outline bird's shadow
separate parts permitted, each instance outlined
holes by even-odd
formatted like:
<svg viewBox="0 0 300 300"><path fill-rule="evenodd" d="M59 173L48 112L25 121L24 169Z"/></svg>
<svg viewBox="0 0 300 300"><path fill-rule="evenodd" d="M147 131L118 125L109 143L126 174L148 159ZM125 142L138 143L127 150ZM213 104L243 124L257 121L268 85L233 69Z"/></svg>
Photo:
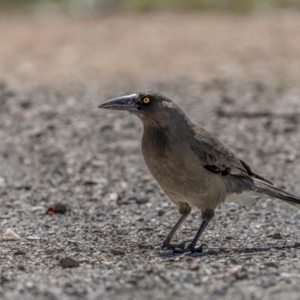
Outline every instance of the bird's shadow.
<svg viewBox="0 0 300 300"><path fill-rule="evenodd" d="M247 248L249 247L242 248L244 247L238 248L222 248L222 247L217 249L213 248L208 248L204 250L202 252L188 253L190 252L184 253L184 255L189 255L192 257L203 257L213 255L217 255L215 256L230 254L230 255L235 254L257 254L263 252L269 252L286 250L295 249L300 247L300 243L296 243L289 245L276 246L268 247L257 247ZM160 256L164 258L173 258L178 257L183 255L181 252L177 253L172 250L168 249L163 252Z"/></svg>

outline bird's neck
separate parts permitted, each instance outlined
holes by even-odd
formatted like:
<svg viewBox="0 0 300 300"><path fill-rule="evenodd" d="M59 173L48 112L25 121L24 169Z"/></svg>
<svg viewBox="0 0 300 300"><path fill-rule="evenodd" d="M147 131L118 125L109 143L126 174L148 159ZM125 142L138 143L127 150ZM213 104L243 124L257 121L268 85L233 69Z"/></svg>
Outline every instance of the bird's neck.
<svg viewBox="0 0 300 300"><path fill-rule="evenodd" d="M155 126L144 124L144 130L142 140L142 149L143 153L147 152L147 153L151 152L153 154L161 156L164 156L168 148L170 143L168 135L170 130L166 127Z"/></svg>
<svg viewBox="0 0 300 300"><path fill-rule="evenodd" d="M137 115L141 120L143 124L144 129L142 141L142 149L143 153L147 152L150 156L155 153L155 155L164 156L168 156L167 152L171 152L178 147L182 147L184 142L189 138L193 136L193 124L183 112L183 111L178 108L171 113L165 113L163 112L159 115L156 114L154 117L147 115Z"/></svg>

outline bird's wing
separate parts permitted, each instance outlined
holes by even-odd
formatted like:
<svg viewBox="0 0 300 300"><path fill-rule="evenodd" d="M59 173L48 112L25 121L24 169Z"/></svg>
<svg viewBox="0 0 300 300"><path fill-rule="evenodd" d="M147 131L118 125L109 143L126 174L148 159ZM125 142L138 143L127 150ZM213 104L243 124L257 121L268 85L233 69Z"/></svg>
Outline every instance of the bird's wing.
<svg viewBox="0 0 300 300"><path fill-rule="evenodd" d="M202 128L196 126L192 129L194 129L194 137L191 143L191 149L195 154L202 164L204 168L212 172L220 174L222 176L231 175L240 177L257 178L270 184L273 184L261 176L254 173L248 165L243 161L236 157L232 151L226 147L217 139L213 135Z"/></svg>

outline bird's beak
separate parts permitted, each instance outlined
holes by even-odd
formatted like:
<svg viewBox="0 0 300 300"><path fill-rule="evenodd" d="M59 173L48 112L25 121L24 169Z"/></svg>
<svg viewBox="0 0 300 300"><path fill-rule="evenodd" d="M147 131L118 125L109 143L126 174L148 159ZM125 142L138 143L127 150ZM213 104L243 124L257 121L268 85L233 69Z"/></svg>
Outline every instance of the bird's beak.
<svg viewBox="0 0 300 300"><path fill-rule="evenodd" d="M128 95L112 99L105 102L99 106L97 107L101 108L115 110L122 110L133 111L138 110L138 106L136 102L134 100L136 96L136 94L130 94L132 95Z"/></svg>

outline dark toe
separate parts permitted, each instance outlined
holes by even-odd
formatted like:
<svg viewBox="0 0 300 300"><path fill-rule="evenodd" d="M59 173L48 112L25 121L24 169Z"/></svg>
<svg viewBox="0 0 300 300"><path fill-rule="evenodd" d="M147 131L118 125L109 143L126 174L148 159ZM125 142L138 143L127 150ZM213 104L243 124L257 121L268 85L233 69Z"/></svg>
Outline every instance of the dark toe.
<svg viewBox="0 0 300 300"><path fill-rule="evenodd" d="M188 245L184 250L183 248L182 253L190 252L195 253L202 253L204 248L208 248L209 247L205 244L203 244L198 247L194 247L194 246L190 244L191 245Z"/></svg>

